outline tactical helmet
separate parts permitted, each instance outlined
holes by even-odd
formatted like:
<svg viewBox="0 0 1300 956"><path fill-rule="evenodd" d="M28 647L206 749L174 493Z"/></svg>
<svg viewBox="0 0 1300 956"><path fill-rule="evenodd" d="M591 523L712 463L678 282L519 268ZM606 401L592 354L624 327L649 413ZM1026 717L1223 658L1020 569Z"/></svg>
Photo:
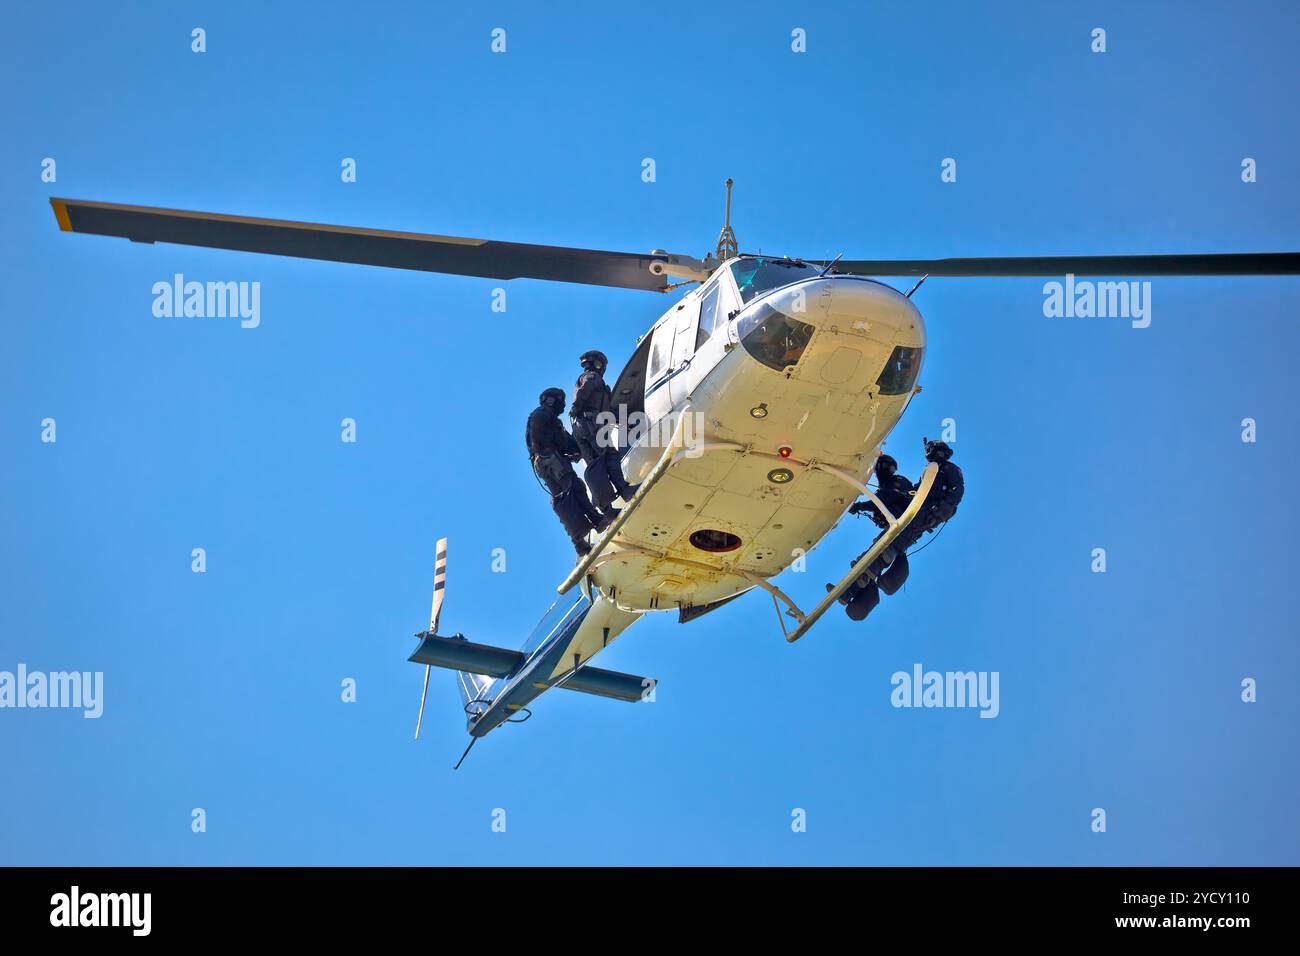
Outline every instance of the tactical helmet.
<svg viewBox="0 0 1300 956"><path fill-rule="evenodd" d="M566 394L563 389L556 387L552 387L544 390L539 397L539 403L542 407L550 405L558 410L563 408L566 401Z"/></svg>
<svg viewBox="0 0 1300 956"><path fill-rule="evenodd" d="M881 454L877 459L875 467L875 471L878 479L886 479L894 476L897 472L897 462L893 457L887 454Z"/></svg>
<svg viewBox="0 0 1300 956"><path fill-rule="evenodd" d="M923 438L925 457L928 461L941 462L949 460L952 456L953 452L950 446L942 441Z"/></svg>
<svg viewBox="0 0 1300 956"><path fill-rule="evenodd" d="M597 350L590 350L580 355L580 363L583 368L592 368L602 373L608 365L608 360L604 353Z"/></svg>

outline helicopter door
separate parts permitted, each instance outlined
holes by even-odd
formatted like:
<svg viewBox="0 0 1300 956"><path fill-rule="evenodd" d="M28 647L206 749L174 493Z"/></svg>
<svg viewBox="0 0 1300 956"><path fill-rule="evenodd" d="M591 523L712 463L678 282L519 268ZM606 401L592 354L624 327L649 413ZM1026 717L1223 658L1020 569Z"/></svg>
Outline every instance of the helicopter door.
<svg viewBox="0 0 1300 956"><path fill-rule="evenodd" d="M680 407L692 390L697 378L690 367L697 345L697 331L700 315L700 301L696 296L682 302L682 307L674 313L675 330L672 352L673 373L669 383L670 396L673 407Z"/></svg>

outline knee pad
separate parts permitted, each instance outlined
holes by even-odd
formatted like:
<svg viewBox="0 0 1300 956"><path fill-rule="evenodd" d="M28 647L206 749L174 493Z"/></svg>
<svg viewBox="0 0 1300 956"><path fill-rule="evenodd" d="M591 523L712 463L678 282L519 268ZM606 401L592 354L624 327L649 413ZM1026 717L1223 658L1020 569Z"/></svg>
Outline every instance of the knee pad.
<svg viewBox="0 0 1300 956"><path fill-rule="evenodd" d="M846 607L846 613L853 621L862 621L879 604L879 591L875 586L868 588L862 589Z"/></svg>
<svg viewBox="0 0 1300 956"><path fill-rule="evenodd" d="M906 554L900 554L878 580L879 588L887 595L894 595L903 585L909 576L909 566Z"/></svg>

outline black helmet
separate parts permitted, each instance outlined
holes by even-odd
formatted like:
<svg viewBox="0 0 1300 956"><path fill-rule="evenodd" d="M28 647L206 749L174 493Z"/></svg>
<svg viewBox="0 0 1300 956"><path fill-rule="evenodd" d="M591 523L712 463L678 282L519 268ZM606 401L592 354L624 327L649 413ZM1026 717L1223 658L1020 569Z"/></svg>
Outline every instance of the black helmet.
<svg viewBox="0 0 1300 956"><path fill-rule="evenodd" d="M597 371L602 373L608 365L608 360L604 353L597 350L590 350L580 355L580 363L583 368L593 368Z"/></svg>
<svg viewBox="0 0 1300 956"><path fill-rule="evenodd" d="M544 390L539 397L539 404L544 407L549 406L553 408L557 413L562 410L566 401L566 394L563 389L556 387L552 387Z"/></svg>
<svg viewBox="0 0 1300 956"><path fill-rule="evenodd" d="M943 462L949 460L952 456L953 452L950 446L942 441L923 438L925 458L929 461L938 462Z"/></svg>
<svg viewBox="0 0 1300 956"><path fill-rule="evenodd" d="M885 479L894 476L897 472L897 462L893 457L887 454L881 454L877 459L875 466L875 472L878 479Z"/></svg>

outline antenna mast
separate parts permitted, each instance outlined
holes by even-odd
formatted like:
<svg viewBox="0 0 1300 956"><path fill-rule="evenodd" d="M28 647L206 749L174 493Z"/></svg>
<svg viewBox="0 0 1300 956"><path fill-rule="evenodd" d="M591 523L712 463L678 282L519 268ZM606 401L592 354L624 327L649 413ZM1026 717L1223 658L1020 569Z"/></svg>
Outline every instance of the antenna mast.
<svg viewBox="0 0 1300 956"><path fill-rule="evenodd" d="M729 177L725 183L727 196L726 201L726 218L718 239L714 256L721 261L738 255L738 242L730 223L731 201L731 194L734 181Z"/></svg>

